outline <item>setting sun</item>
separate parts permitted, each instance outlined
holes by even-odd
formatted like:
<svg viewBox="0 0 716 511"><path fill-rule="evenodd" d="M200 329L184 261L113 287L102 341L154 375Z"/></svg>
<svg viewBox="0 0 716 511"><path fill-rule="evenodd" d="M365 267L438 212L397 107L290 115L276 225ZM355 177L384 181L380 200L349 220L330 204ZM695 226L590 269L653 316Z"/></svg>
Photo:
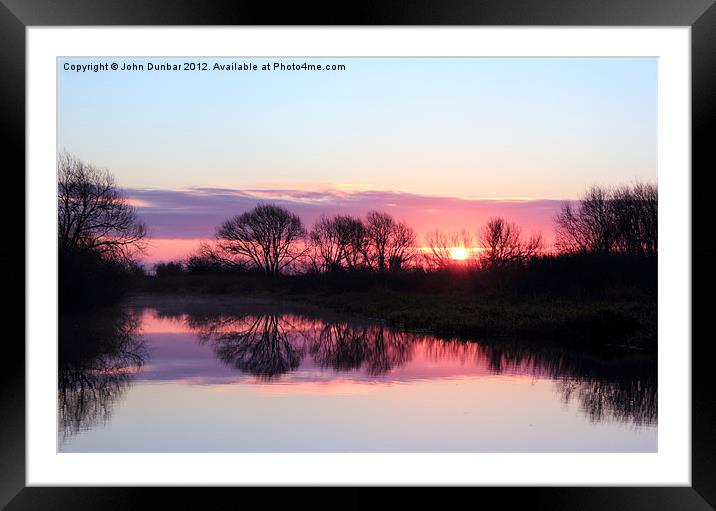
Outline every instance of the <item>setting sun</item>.
<svg viewBox="0 0 716 511"><path fill-rule="evenodd" d="M467 249L463 247L454 247L449 249L450 251L450 257L454 260L462 261L467 259L468 255Z"/></svg>

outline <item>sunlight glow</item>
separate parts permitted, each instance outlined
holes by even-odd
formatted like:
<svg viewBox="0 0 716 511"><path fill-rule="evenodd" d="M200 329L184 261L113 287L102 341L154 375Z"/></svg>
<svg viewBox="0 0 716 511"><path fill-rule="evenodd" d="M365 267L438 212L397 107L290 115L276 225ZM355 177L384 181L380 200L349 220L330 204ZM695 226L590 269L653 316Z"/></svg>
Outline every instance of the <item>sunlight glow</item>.
<svg viewBox="0 0 716 511"><path fill-rule="evenodd" d="M450 253L450 257L454 260L462 261L467 259L468 255L468 250L463 247L454 247L449 249Z"/></svg>

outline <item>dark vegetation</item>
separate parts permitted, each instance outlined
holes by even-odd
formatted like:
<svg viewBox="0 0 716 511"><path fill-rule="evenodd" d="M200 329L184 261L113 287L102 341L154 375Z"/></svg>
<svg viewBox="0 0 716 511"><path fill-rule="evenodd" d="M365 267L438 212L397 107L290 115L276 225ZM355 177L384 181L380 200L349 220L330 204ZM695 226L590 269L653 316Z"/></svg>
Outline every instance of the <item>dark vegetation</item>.
<svg viewBox="0 0 716 511"><path fill-rule="evenodd" d="M651 350L656 348L657 246L657 186L642 183L616 188L592 187L580 201L565 204L555 219L558 253L545 253L540 232L525 236L517 225L502 218L492 218L475 233L434 231L426 236L423 249L412 227L384 212L371 211L363 218L341 215L322 218L309 231L296 214L274 204L262 204L225 221L216 229L215 238L186 260L158 264L150 276L135 262L147 232L109 174L66 154L60 156L58 191L60 308L78 308L115 301L129 290L156 292L252 295L314 304L335 310L382 319L406 329L430 331L438 335L474 338L499 337L628 346Z"/></svg>
<svg viewBox="0 0 716 511"><path fill-rule="evenodd" d="M67 153L58 156L58 300L60 309L77 309L107 304L117 301L132 285L136 278L143 273L135 259L136 255L142 251L146 230L143 224L137 220L135 212L108 172L87 164Z"/></svg>

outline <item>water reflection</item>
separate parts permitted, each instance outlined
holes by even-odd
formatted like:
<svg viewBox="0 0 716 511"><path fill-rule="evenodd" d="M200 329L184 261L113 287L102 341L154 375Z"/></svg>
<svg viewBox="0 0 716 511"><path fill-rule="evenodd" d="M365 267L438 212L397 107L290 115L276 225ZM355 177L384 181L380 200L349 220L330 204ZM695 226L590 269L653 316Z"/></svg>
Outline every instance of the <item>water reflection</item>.
<svg viewBox="0 0 716 511"><path fill-rule="evenodd" d="M141 368L147 357L144 341L136 332L141 318L129 309L116 308L103 310L90 316L63 314L59 318L58 369L58 406L60 435L62 440L69 436L107 422L110 418L115 404L127 390L135 373Z"/></svg>
<svg viewBox="0 0 716 511"><path fill-rule="evenodd" d="M508 341L481 343L452 339L439 339L427 334L395 330L380 324L288 314L264 314L256 312L239 316L221 314L173 315L195 331L202 342L211 345L217 357L226 364L253 375L263 381L276 379L299 368L307 360L322 369L337 372L360 372L373 377L386 375L410 362L418 349L436 365L450 361L486 367L493 375L516 374L556 380L556 388L565 404L578 400L581 409L593 422L609 419L640 425L651 425L657 422L657 393L656 360L652 355L620 351L586 352L567 349L563 346L537 345Z"/></svg>
<svg viewBox="0 0 716 511"><path fill-rule="evenodd" d="M526 371L530 374L557 379L557 387L566 405L577 398L583 412L594 422L609 419L614 419L639 425L655 424L657 420L657 369L655 357L619 351L589 352L577 352L557 347L536 349L527 344L504 343L486 347L485 352L491 367L498 374L503 371Z"/></svg>
<svg viewBox="0 0 716 511"><path fill-rule="evenodd" d="M214 375L231 373L242 377L240 382L252 384L242 374L261 384L281 382L287 385L340 379L343 385L404 381L409 379L434 380L466 376L526 377L554 381L555 397L567 406L576 402L583 415L593 422L615 421L633 426L651 426L657 423L656 356L626 351L588 352L566 349L562 346L501 341L489 343L442 339L423 333L401 331L381 324L337 316L300 312L277 312L273 306L247 308L239 313L229 308L196 307L188 312L175 304L173 308L143 308L140 314L125 308L81 318L63 317L60 324L59 414L61 434L68 435L108 422L117 401L122 397L139 372L141 381L208 382ZM202 359L214 365L191 365L203 355L193 352L178 358L183 345L171 336L165 341L150 329L145 334L160 357L148 368L144 365L148 357L144 337L137 332L153 322L175 335L189 335L188 343L203 352L214 354ZM225 369L213 360L219 360Z"/></svg>
<svg viewBox="0 0 716 511"><path fill-rule="evenodd" d="M401 366L410 360L412 352L411 347L415 340L413 334L388 329L382 325L359 325L326 321L315 329L318 333L309 337L309 352L317 364L322 368L330 368L336 371L356 370L363 369L369 376L377 376L386 374L396 367Z"/></svg>
<svg viewBox="0 0 716 511"><path fill-rule="evenodd" d="M579 401L582 411L595 423L609 418L631 423L638 426L657 424L657 390L656 383L648 380L620 380L614 381L569 379L558 382L558 387L566 404L576 397Z"/></svg>
<svg viewBox="0 0 716 511"><path fill-rule="evenodd" d="M234 316L201 314L197 315L181 316L188 327L195 331L201 343L210 345L219 360L228 365L266 381L275 379L298 368L307 355L322 369L330 369L337 372L360 370L371 376L381 376L409 361L415 339L414 334L391 330L382 325L371 325L323 320L292 314L275 314L271 313Z"/></svg>
<svg viewBox="0 0 716 511"><path fill-rule="evenodd" d="M305 350L301 343L294 342L295 330L288 317L267 314L259 316L220 317L216 318L201 317L188 320L189 325L197 330L200 342L210 344L216 355L221 361L240 370L269 379L296 369L303 358Z"/></svg>

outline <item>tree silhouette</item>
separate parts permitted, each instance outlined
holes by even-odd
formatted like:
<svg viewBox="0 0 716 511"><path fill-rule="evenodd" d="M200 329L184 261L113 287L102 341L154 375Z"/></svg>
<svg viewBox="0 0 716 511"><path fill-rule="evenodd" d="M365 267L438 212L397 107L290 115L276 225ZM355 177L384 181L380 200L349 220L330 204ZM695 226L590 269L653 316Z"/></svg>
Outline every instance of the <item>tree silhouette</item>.
<svg viewBox="0 0 716 511"><path fill-rule="evenodd" d="M498 217L490 219L480 232L478 237L483 249L482 258L485 265L492 268L501 267L512 264L523 264L538 253L542 245L541 234L536 234L527 239L522 236L521 229L514 223L509 223L502 218Z"/></svg>
<svg viewBox="0 0 716 511"><path fill-rule="evenodd" d="M285 209L271 204L260 204L252 210L225 221L217 230L216 235L220 254L215 257L232 262L231 264L259 270L264 273L277 276L288 266L304 254L306 250L302 243L305 239L306 232L299 217Z"/></svg>
<svg viewBox="0 0 716 511"><path fill-rule="evenodd" d="M118 189L112 176L108 171L99 169L82 161L64 151L58 158L58 239L60 252L92 252L100 255L105 259L120 262L130 262L135 254L144 248L143 241L146 235L146 228L137 218L134 210L122 192Z"/></svg>
<svg viewBox="0 0 716 511"><path fill-rule="evenodd" d="M587 192L575 208L570 202L563 205L555 220L556 244L559 249L565 252L576 252L580 251L597 252L608 252L613 245L615 237L615 229L609 195L606 189L594 185Z"/></svg>
<svg viewBox="0 0 716 511"><path fill-rule="evenodd" d="M658 195L656 186L652 184L636 183L635 185L618 187L612 191L612 210L615 234L614 249L618 252L636 255L651 255L656 254L658 229L657 221Z"/></svg>
<svg viewBox="0 0 716 511"><path fill-rule="evenodd" d="M390 271L398 271L404 268L406 264L413 260L417 254L416 244L417 238L414 229L404 222L395 222L391 231L387 248L388 263Z"/></svg>
<svg viewBox="0 0 716 511"><path fill-rule="evenodd" d="M423 255L428 268L434 268L443 269L452 267L456 264L452 250L455 248L465 248L469 255L472 250L472 237L470 233L465 230L448 233L436 229L427 233L425 237L426 244L428 251Z"/></svg>
<svg viewBox="0 0 716 511"><path fill-rule="evenodd" d="M93 307L114 301L127 291L133 275L137 275L139 266L135 259L145 248L146 228L138 219L134 209L122 192L118 189L109 171L99 169L63 151L58 158L57 174L58 242L58 299L61 310Z"/></svg>
<svg viewBox="0 0 716 511"><path fill-rule="evenodd" d="M337 215L330 218L323 216L317 221L309 236L311 247L311 256L313 269L322 272L330 272L344 269L355 270L364 263L363 254L366 241L365 228L361 220L347 215Z"/></svg>
<svg viewBox="0 0 716 511"><path fill-rule="evenodd" d="M370 211L366 216L366 236L367 240L365 256L371 267L380 272L385 272L387 268L387 248L394 223L393 218L387 213L376 211Z"/></svg>
<svg viewBox="0 0 716 511"><path fill-rule="evenodd" d="M338 230L342 239L344 240L343 248L344 254L343 258L346 266L349 270L354 270L365 266L365 257L364 257L366 242L366 229L364 224L360 218L344 215L340 215L335 218Z"/></svg>
<svg viewBox="0 0 716 511"><path fill-rule="evenodd" d="M564 252L579 252L602 253L612 252L636 255L654 255L657 251L657 218L658 200L657 187L653 184L637 183L631 186L624 186L611 189L597 186L592 186L576 205L565 203L555 218L556 244L558 249Z"/></svg>
<svg viewBox="0 0 716 511"><path fill-rule="evenodd" d="M384 212L371 211L366 214L366 241L364 251L364 255L369 267L383 274L386 270L397 271L404 267L406 263L415 258L416 254L416 236L414 230L404 222L398 222L390 215Z"/></svg>

